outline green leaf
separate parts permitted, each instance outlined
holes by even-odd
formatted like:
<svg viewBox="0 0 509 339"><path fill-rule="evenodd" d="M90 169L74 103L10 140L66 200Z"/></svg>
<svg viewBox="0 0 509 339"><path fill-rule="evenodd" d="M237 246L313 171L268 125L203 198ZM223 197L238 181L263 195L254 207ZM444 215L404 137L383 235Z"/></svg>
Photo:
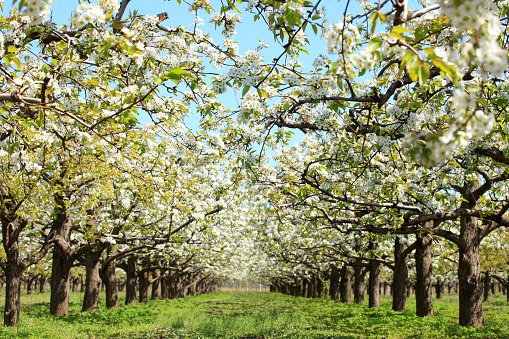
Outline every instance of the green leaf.
<svg viewBox="0 0 509 339"><path fill-rule="evenodd" d="M368 50L373 53L374 52L376 52L381 47L383 42L381 38L376 37L372 39L369 42L368 46Z"/></svg>
<svg viewBox="0 0 509 339"><path fill-rule="evenodd" d="M488 101L484 98L477 98L477 102L483 106L485 107L489 107L489 105Z"/></svg>
<svg viewBox="0 0 509 339"><path fill-rule="evenodd" d="M13 55L12 60L12 61L16 66L19 70L22 70L22 66L19 58L15 55Z"/></svg>
<svg viewBox="0 0 509 339"><path fill-rule="evenodd" d="M418 42L424 39L426 36L428 32L428 29L429 28L420 26L416 28L414 32L415 40L417 42Z"/></svg>
<svg viewBox="0 0 509 339"><path fill-rule="evenodd" d="M249 91L250 87L251 86L245 86L243 89L242 93L242 97L244 97L247 92Z"/></svg>
<svg viewBox="0 0 509 339"><path fill-rule="evenodd" d="M419 66L419 82L422 87L427 80L428 80L430 71L429 70L428 66L423 62L421 62Z"/></svg>
<svg viewBox="0 0 509 339"><path fill-rule="evenodd" d="M268 99L268 94L265 90L258 88L257 91L259 96Z"/></svg>
<svg viewBox="0 0 509 339"><path fill-rule="evenodd" d="M432 61L433 64L450 77L452 81L456 84L457 80L457 74L455 69L454 66L450 66L445 63L442 59L438 58L437 58Z"/></svg>
<svg viewBox="0 0 509 339"><path fill-rule="evenodd" d="M369 16L369 17L368 21L371 26L370 34L374 34L376 27L377 21L379 17L379 13L376 11Z"/></svg>
<svg viewBox="0 0 509 339"><path fill-rule="evenodd" d="M392 28L391 33L394 32L398 34L403 34L409 32L411 32L412 31L404 27L400 26L397 26Z"/></svg>
<svg viewBox="0 0 509 339"><path fill-rule="evenodd" d="M9 45L8 48L8 52L10 53L14 53L19 51L18 48L17 48L13 45Z"/></svg>

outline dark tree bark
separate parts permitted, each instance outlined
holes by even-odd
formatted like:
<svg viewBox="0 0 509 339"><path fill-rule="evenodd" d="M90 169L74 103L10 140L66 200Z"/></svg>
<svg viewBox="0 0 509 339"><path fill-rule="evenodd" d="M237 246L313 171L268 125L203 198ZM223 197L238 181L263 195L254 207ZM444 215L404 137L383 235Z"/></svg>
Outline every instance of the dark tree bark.
<svg viewBox="0 0 509 339"><path fill-rule="evenodd" d="M484 277L483 284L484 290L483 301L485 302L489 302L490 298L491 280L491 276L489 271L487 271L484 273Z"/></svg>
<svg viewBox="0 0 509 339"><path fill-rule="evenodd" d="M368 296L369 298L368 303L370 308L380 308L380 290L381 272L380 263L372 259L369 264L369 273L370 273L369 277Z"/></svg>
<svg viewBox="0 0 509 339"><path fill-rule="evenodd" d="M103 249L99 248L94 250L89 251L84 254L85 258L86 277L85 286L85 292L82 307L82 312L91 311L98 311L99 289L100 283L99 271L100 259Z"/></svg>
<svg viewBox="0 0 509 339"><path fill-rule="evenodd" d="M415 288L416 298L416 315L422 317L434 317L432 297L432 256L431 249L432 239L431 235L425 234L427 235L418 235L417 244L415 255L416 265L416 274L417 276Z"/></svg>
<svg viewBox="0 0 509 339"><path fill-rule="evenodd" d="M354 269L350 266L345 264L342 268L341 282L340 301L344 303L351 303L352 301L352 282L354 274Z"/></svg>
<svg viewBox="0 0 509 339"><path fill-rule="evenodd" d="M468 216L460 216L460 233L461 243L459 247L459 266L458 270L459 290L459 324L462 326L484 326L484 321L482 303L481 274L479 244L480 244L478 221L476 217Z"/></svg>
<svg viewBox="0 0 509 339"><path fill-rule="evenodd" d="M152 287L151 300L157 300L161 299L161 269L154 269L152 273L153 277ZM158 261L154 264L160 266L160 262Z"/></svg>
<svg viewBox="0 0 509 339"><path fill-rule="evenodd" d="M468 216L462 216L460 219L460 228L461 246L459 246L459 265L458 270L459 292L459 324L462 326L484 326L484 319L482 307L481 270L481 263L479 249L480 240L478 222L476 217Z"/></svg>
<svg viewBox="0 0 509 339"><path fill-rule="evenodd" d="M40 293L45 293L46 291L47 276L43 275L41 275L39 279L39 289Z"/></svg>
<svg viewBox="0 0 509 339"><path fill-rule="evenodd" d="M355 303L360 305L364 305L365 293L366 287L365 276L367 272L366 267L362 266L362 260L357 260L356 265L354 265L354 299Z"/></svg>
<svg viewBox="0 0 509 339"><path fill-rule="evenodd" d="M21 281L21 272L18 267L10 267L8 266L5 272L6 285L5 298L4 321L4 326L14 326L18 324L20 319L20 315Z"/></svg>
<svg viewBox="0 0 509 339"><path fill-rule="evenodd" d="M51 289L50 304L50 314L58 316L63 315L67 315L69 310L68 300L69 292L69 274L73 264L74 260L69 249L66 245L70 243L70 239L71 227L69 211L66 205L64 196L55 195L55 200L57 205L55 212L57 216L53 223L53 227L56 237L56 241L53 252L52 270L52 274L50 282Z"/></svg>
<svg viewBox="0 0 509 339"><path fill-rule="evenodd" d="M329 294L330 300L338 300L339 294L340 271L337 266L334 263L331 267L330 281L329 288Z"/></svg>
<svg viewBox="0 0 509 339"><path fill-rule="evenodd" d="M323 281L321 277L321 275L319 271L318 270L315 276L316 292L316 297L321 298L323 293Z"/></svg>
<svg viewBox="0 0 509 339"><path fill-rule="evenodd" d="M437 299L441 299L442 298L443 290L443 283L440 278L438 278L436 283L435 286L436 297Z"/></svg>
<svg viewBox="0 0 509 339"><path fill-rule="evenodd" d="M406 310L406 290L409 283L408 274L408 270L407 266L406 259L407 254L405 254L408 246L405 244L400 242L400 238L401 237L397 236L395 242L395 248L394 252L395 260L394 266L393 285L392 291L393 295L393 304L392 308L394 311L401 312Z"/></svg>
<svg viewBox="0 0 509 339"><path fill-rule="evenodd" d="M115 269L116 269L116 260L108 257L106 262L102 265L99 272L106 291L106 308L118 308L118 286ZM110 245L107 250L109 255L114 255L113 247Z"/></svg>
<svg viewBox="0 0 509 339"><path fill-rule="evenodd" d="M50 314L58 316L63 315L67 315L69 310L68 304L69 288L69 274L72 264L70 256L63 250L59 246L55 246L53 253L52 274L50 281L51 290L50 305Z"/></svg>
<svg viewBox="0 0 509 339"><path fill-rule="evenodd" d="M138 271L139 281L139 302L142 303L148 303L149 298L148 297L148 290L150 286L149 273L148 268L149 264L150 264L148 259L143 259L142 264L143 269L139 272Z"/></svg>
<svg viewBox="0 0 509 339"><path fill-rule="evenodd" d="M71 291L73 292L77 292L79 285L80 279L82 278L78 277L73 277L75 278L70 278L72 283L71 287Z"/></svg>
<svg viewBox="0 0 509 339"><path fill-rule="evenodd" d="M165 274L161 279L161 298L162 300L166 300L169 299L169 283L168 278L169 280L169 274Z"/></svg>
<svg viewBox="0 0 509 339"><path fill-rule="evenodd" d="M136 265L137 257L134 255L128 257L127 263L126 278L126 296L125 305L136 305L136 293L137 271Z"/></svg>

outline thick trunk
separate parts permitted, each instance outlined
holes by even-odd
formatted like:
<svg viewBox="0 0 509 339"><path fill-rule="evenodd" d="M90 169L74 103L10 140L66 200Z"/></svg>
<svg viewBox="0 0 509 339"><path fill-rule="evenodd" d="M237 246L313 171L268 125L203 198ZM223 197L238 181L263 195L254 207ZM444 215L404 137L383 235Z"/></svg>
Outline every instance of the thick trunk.
<svg viewBox="0 0 509 339"><path fill-rule="evenodd" d="M357 260L357 265L354 266L354 278L355 276L354 285L354 297L355 303L360 305L364 305L364 300L366 287L365 278L366 272L366 268L359 265L363 262L361 260Z"/></svg>
<svg viewBox="0 0 509 339"><path fill-rule="evenodd" d="M50 301L50 314L58 316L63 315L67 315L69 310L68 304L69 288L69 274L70 270L69 259L65 253L56 245L53 252L52 271L52 275L50 281L50 288L51 292Z"/></svg>
<svg viewBox="0 0 509 339"><path fill-rule="evenodd" d="M7 269L5 273L6 289L4 315L4 326L14 326L18 324L20 319L20 307L21 285L21 271L16 267L11 266L7 266Z"/></svg>
<svg viewBox="0 0 509 339"><path fill-rule="evenodd" d="M315 298L316 296L316 281L314 276L313 274L309 280L308 287L308 297L311 298Z"/></svg>
<svg viewBox="0 0 509 339"><path fill-rule="evenodd" d="M71 286L71 291L73 292L77 292L79 285L80 278L78 277L73 277L75 278L71 278L72 285Z"/></svg>
<svg viewBox="0 0 509 339"><path fill-rule="evenodd" d="M150 286L149 275L148 271L142 271L139 275L139 302L142 303L148 303L148 290Z"/></svg>
<svg viewBox="0 0 509 339"><path fill-rule="evenodd" d="M342 269L341 283L340 300L341 302L346 303L351 303L352 299L352 282L354 274L354 271L352 267L347 265L344 265Z"/></svg>
<svg viewBox="0 0 509 339"><path fill-rule="evenodd" d="M442 298L443 290L443 282L438 278L435 287L436 297L437 299L441 299Z"/></svg>
<svg viewBox="0 0 509 339"><path fill-rule="evenodd" d="M100 282L99 271L99 262L102 251L102 248L94 251L89 251L85 253L85 265L86 271L85 292L82 307L82 312L89 311L98 311L99 289Z"/></svg>
<svg viewBox="0 0 509 339"><path fill-rule="evenodd" d="M315 279L316 285L316 297L321 298L323 295L323 280L322 280L320 272L317 272Z"/></svg>
<svg viewBox="0 0 509 339"><path fill-rule="evenodd" d="M156 268L153 272L153 276L154 282L153 280L152 287L151 300L156 300L161 299L161 270Z"/></svg>
<svg viewBox="0 0 509 339"><path fill-rule="evenodd" d="M50 283L51 294L50 299L50 314L57 316L63 315L67 315L69 311L68 299L69 295L69 275L73 262L71 254L62 247L59 242L56 242L53 249L52 272ZM70 220L70 213L65 202L65 197L56 195L55 200L57 207L55 210L56 218L53 223L53 227L55 234L64 244L68 244L70 240L71 227Z"/></svg>
<svg viewBox="0 0 509 339"><path fill-rule="evenodd" d="M58 246L56 244L53 252L52 271L52 275L50 281L50 288L51 292L50 301L50 314L57 316L63 315L67 315L69 311L68 299L69 295L69 275L72 264L67 254Z"/></svg>
<svg viewBox="0 0 509 339"><path fill-rule="evenodd" d="M115 269L116 269L116 260L112 260L107 264L102 266L100 271L101 275L101 279L105 286L106 294L106 308L118 308L118 286Z"/></svg>
<svg viewBox="0 0 509 339"><path fill-rule="evenodd" d="M431 235L418 235L417 244L415 255L416 267L416 283L415 287L416 299L416 315L422 317L434 317L432 297L432 256L431 249L432 239Z"/></svg>
<svg viewBox="0 0 509 339"><path fill-rule="evenodd" d="M370 271L369 279L369 289L368 291L369 299L368 303L370 308L380 308L380 286L381 274L380 263L372 259L369 264L369 273Z"/></svg>
<svg viewBox="0 0 509 339"><path fill-rule="evenodd" d="M46 291L46 289L47 277L43 275L38 279L40 279L39 284L39 289L40 293L45 293Z"/></svg>
<svg viewBox="0 0 509 339"><path fill-rule="evenodd" d="M164 275L161 280L161 298L162 300L166 300L169 299L169 283L168 278L169 280L169 274L165 275Z"/></svg>
<svg viewBox="0 0 509 339"><path fill-rule="evenodd" d="M35 278L35 276L34 275L30 275L27 279L26 291L28 295L31 294L32 294L32 288Z"/></svg>
<svg viewBox="0 0 509 339"><path fill-rule="evenodd" d="M331 300L338 300L339 294L340 271L336 265L331 265L330 283L329 286L329 295Z"/></svg>
<svg viewBox="0 0 509 339"><path fill-rule="evenodd" d="M489 302L490 297L491 281L491 276L489 272L487 270L484 275L483 285L484 289L483 301L485 302Z"/></svg>
<svg viewBox="0 0 509 339"><path fill-rule="evenodd" d="M136 256L130 256L127 261L126 280L126 294L125 305L136 305L136 285L137 277L136 260L137 262Z"/></svg>
<svg viewBox="0 0 509 339"><path fill-rule="evenodd" d="M396 237L394 254L395 258L394 270L393 283L392 294L393 292L393 306L392 308L394 311L401 312L406 310L406 291L408 283L408 270L406 261L406 257L403 256L403 253L407 247L407 244L401 243L399 237Z"/></svg>
<svg viewBox="0 0 509 339"><path fill-rule="evenodd" d="M484 321L482 303L482 290L479 246L479 234L478 221L476 217L466 216L460 217L460 228L461 246L459 246L459 266L458 270L459 292L459 324L463 326L484 326Z"/></svg>

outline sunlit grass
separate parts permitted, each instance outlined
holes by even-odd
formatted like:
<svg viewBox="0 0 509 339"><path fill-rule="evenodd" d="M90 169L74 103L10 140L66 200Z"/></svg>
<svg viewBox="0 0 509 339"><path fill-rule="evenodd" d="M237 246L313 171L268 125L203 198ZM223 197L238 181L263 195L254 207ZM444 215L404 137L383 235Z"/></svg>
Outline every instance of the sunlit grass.
<svg viewBox="0 0 509 339"><path fill-rule="evenodd" d="M409 298L406 312L398 313L392 311L390 298L384 296L381 309L370 309L366 306L340 304L320 299L309 299L272 293L221 292L213 294L166 301L153 301L135 306L121 306L117 309L107 310L100 304L101 311L93 313L80 313L82 293L71 293L70 314L66 317L54 317L49 315L49 294L37 294L23 297L22 321L17 328L0 328L0 338L192 338L417 338L509 338L509 308L504 296L498 295L485 305L487 326L480 328L464 328L457 325L457 295L446 295L440 300L434 300L436 318L419 318L415 316L415 303L413 298ZM119 302L123 304L123 293Z"/></svg>

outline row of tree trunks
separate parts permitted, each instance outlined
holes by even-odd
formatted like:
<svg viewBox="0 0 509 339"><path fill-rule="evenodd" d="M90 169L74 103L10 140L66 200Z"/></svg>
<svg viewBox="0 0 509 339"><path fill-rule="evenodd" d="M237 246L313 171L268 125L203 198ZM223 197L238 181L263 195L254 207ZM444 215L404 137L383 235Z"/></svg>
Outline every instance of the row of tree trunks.
<svg viewBox="0 0 509 339"><path fill-rule="evenodd" d="M433 316L432 289L432 255L431 250L432 236L428 234L418 235L418 239L414 244L408 245L398 237L396 237L394 256L394 265L389 266L394 270L392 286L393 309L400 312L406 310L406 301L409 285L407 257L415 248L415 255L417 272L417 280L415 285L417 309L415 313L419 316ZM352 264L344 264L340 270L337 265L332 265L328 276L329 282L329 299L334 300L339 300L344 303L352 303L352 294L354 303L364 305L366 286L366 276L369 272L369 282L367 286L369 301L369 307L380 307L380 293L382 288L386 296L389 284L381 282L381 260L377 259L364 260L357 258ZM313 283L320 274L314 272L311 279L304 278L287 280L274 278L269 290L297 296L315 297L316 293L314 289L317 284ZM376 243L369 243L369 250L376 250Z"/></svg>

